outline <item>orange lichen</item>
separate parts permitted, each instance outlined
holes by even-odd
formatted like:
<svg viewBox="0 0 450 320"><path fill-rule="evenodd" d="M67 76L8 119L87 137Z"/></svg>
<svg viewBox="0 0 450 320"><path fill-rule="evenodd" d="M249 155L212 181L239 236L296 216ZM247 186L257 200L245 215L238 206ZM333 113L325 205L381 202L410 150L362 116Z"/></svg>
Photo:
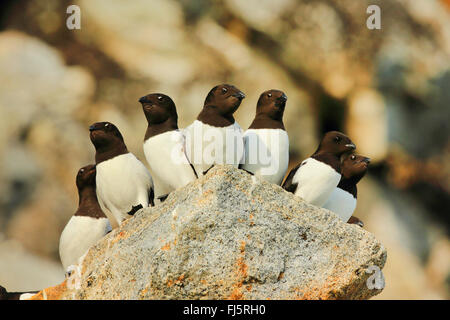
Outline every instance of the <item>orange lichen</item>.
<svg viewBox="0 0 450 320"><path fill-rule="evenodd" d="M245 241L241 241L240 252L242 253L246 252L245 251L246 242Z"/></svg>
<svg viewBox="0 0 450 320"><path fill-rule="evenodd" d="M171 245L170 242L167 242L162 248L161 246L161 250L170 250L171 249Z"/></svg>
<svg viewBox="0 0 450 320"><path fill-rule="evenodd" d="M237 281L233 286L233 290L231 294L225 299L232 300L238 300L243 299L242 287L244 282L247 277L247 271L248 267L245 263L245 259L244 259L246 243L245 241L241 241L240 250L241 256L237 259L236 266L236 270L235 274L237 279Z"/></svg>
<svg viewBox="0 0 450 320"><path fill-rule="evenodd" d="M40 291L29 299L30 300L59 300L61 296L67 289L66 281L65 279L62 283L56 286L51 287L44 289Z"/></svg>
<svg viewBox="0 0 450 320"><path fill-rule="evenodd" d="M179 276L176 280L171 280L170 278L167 282L167 286L170 287L174 285L175 284L179 284L183 282L185 277L185 276L184 272L183 274Z"/></svg>
<svg viewBox="0 0 450 320"><path fill-rule="evenodd" d="M294 298L304 300L325 300L338 299L336 292L332 289L337 287L336 284L340 282L340 277L333 275L335 276L329 276L323 283L317 284L313 283L309 285L309 290L301 292L299 288L294 289L295 293Z"/></svg>
<svg viewBox="0 0 450 320"><path fill-rule="evenodd" d="M120 231L122 232L119 232L117 236L110 242L113 244L114 244L120 240L124 239L128 237L127 233L124 231Z"/></svg>
<svg viewBox="0 0 450 320"><path fill-rule="evenodd" d="M142 299L144 298L149 289L148 288L149 287L144 288L140 293L141 294L139 294Z"/></svg>

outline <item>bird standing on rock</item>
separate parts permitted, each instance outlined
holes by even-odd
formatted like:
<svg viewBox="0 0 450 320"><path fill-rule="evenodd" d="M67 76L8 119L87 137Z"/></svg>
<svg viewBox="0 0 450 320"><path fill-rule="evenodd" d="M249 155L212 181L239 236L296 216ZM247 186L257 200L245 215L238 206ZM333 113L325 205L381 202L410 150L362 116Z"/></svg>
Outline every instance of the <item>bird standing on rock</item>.
<svg viewBox="0 0 450 320"><path fill-rule="evenodd" d="M263 178L272 183L280 185L287 171L289 159L289 139L282 120L287 98L283 91L276 90L268 90L261 94L257 103L257 108L255 117L249 128L244 132L245 160L241 168Z"/></svg>
<svg viewBox="0 0 450 320"><path fill-rule="evenodd" d="M325 134L316 151L313 155L302 162L293 169L291 171L283 184L284 189L302 198L309 203L320 207L323 206L333 191L337 186L341 178L340 167L340 157L345 153L354 150L356 147L350 139L343 133L336 131L330 131Z"/></svg>
<svg viewBox="0 0 450 320"><path fill-rule="evenodd" d="M184 131L186 138L186 151L189 161L193 165L198 176L203 175L216 164L228 164L237 167L243 161L244 151L242 129L233 117L234 112L238 109L242 101L245 97L245 94L233 85L225 84L221 84L211 89L205 100L203 108L195 121L189 126Z"/></svg>
<svg viewBox="0 0 450 320"><path fill-rule="evenodd" d="M80 257L84 255L86 251L112 229L109 220L102 210L97 200L96 189L96 170L95 165L89 165L80 169L76 177L76 184L78 189L79 199L79 205L77 210L65 227L61 235L59 245L59 252L62 264L65 271L71 265L76 265Z"/></svg>
<svg viewBox="0 0 450 320"><path fill-rule="evenodd" d="M116 225L120 225L124 220L130 217L140 209L154 204L154 189L153 180L147 168L132 153L128 151L121 133L115 125L109 122L97 122L89 127L90 133L90 138L96 150L95 160L97 173L96 182L98 200L102 208L107 208L105 212L110 220L116 222ZM113 215L108 216L108 210Z"/></svg>
<svg viewBox="0 0 450 320"><path fill-rule="evenodd" d="M361 180L367 171L370 160L369 158L359 155L349 154L343 159L341 166L341 172L342 176L338 185L333 191L323 207L334 212L346 223L352 215L356 207L357 201L357 188L356 184Z"/></svg>
<svg viewBox="0 0 450 320"><path fill-rule="evenodd" d="M175 104L169 96L159 93L153 93L140 98L139 101L142 105L143 110L148 123L143 146L145 156L155 180L155 186L158 193L157 198L163 201L168 194L174 190L187 184L197 178L194 168L188 161L185 151L185 137L179 129L177 123L178 117Z"/></svg>

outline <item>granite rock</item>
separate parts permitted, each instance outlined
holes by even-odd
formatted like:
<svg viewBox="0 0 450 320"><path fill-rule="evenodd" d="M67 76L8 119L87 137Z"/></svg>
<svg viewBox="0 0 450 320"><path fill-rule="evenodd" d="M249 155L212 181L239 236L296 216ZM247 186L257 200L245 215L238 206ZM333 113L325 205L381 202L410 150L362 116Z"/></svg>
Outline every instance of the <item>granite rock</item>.
<svg viewBox="0 0 450 320"><path fill-rule="evenodd" d="M141 210L89 250L63 287L58 286L58 296L47 292L46 296L63 299L366 299L379 293L381 289L369 289L368 279L371 275L368 270L383 269L387 254L383 246L372 234L357 226L344 223L332 212L308 204L277 186L266 182L230 166L216 166L204 177L172 193L164 203L155 207Z"/></svg>

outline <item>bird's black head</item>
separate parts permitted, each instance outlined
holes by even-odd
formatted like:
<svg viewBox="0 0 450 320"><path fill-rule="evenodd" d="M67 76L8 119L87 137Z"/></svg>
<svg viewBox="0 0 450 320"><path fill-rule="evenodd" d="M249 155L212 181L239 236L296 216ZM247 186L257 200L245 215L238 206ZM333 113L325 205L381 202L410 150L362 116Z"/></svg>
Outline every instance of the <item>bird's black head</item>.
<svg viewBox="0 0 450 320"><path fill-rule="evenodd" d="M149 125L163 123L169 119L173 119L176 123L178 117L175 104L172 99L168 96L160 93L153 93L147 95L140 98L139 101L142 105L143 110L146 117Z"/></svg>
<svg viewBox="0 0 450 320"><path fill-rule="evenodd" d="M85 166L80 169L79 170L76 177L76 184L79 191L80 191L86 187L95 187L96 181L96 166L92 164Z"/></svg>
<svg viewBox="0 0 450 320"><path fill-rule="evenodd" d="M343 178L347 180L352 180L356 184L366 173L368 169L370 162L370 158L369 158L351 153L351 154L346 155L343 159L341 166L341 173Z"/></svg>
<svg viewBox="0 0 450 320"><path fill-rule="evenodd" d="M212 107L217 108L218 112L223 116L231 115L237 110L245 96L245 94L233 85L225 84L221 84L211 89L206 98L204 103L204 107Z"/></svg>
<svg viewBox="0 0 450 320"><path fill-rule="evenodd" d="M89 127L90 134L90 138L97 151L100 148L105 148L112 147L116 144L123 144L124 140L120 132L117 127L113 124L109 122L97 122Z"/></svg>
<svg viewBox="0 0 450 320"><path fill-rule="evenodd" d="M278 120L282 120L283 115L287 100L287 97L283 91L273 89L263 92L260 96L257 103L257 113L262 113L268 115L271 119Z"/></svg>
<svg viewBox="0 0 450 320"><path fill-rule="evenodd" d="M318 148L318 152L322 152L331 153L337 156L340 156L345 153L356 149L356 147L349 137L342 133L337 131L330 131L325 134Z"/></svg>

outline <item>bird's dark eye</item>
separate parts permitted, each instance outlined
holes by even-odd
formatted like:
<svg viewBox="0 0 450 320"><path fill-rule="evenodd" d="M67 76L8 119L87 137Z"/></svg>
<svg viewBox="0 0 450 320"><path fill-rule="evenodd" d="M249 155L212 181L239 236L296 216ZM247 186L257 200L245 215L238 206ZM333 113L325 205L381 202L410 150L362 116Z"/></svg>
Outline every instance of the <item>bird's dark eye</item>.
<svg viewBox="0 0 450 320"><path fill-rule="evenodd" d="M227 88L222 88L222 93L224 94L228 91Z"/></svg>
<svg viewBox="0 0 450 320"><path fill-rule="evenodd" d="M353 154L351 157L351 160L355 160L356 158L355 154L354 156Z"/></svg>
<svg viewBox="0 0 450 320"><path fill-rule="evenodd" d="M336 136L334 139L335 142L338 142L342 139L338 136Z"/></svg>
<svg viewBox="0 0 450 320"><path fill-rule="evenodd" d="M161 101L163 100L163 97L162 96L158 96L158 100Z"/></svg>
<svg viewBox="0 0 450 320"><path fill-rule="evenodd" d="M108 127L110 125L107 123L103 126Z"/></svg>
<svg viewBox="0 0 450 320"><path fill-rule="evenodd" d="M267 93L269 94L267 95L269 98L273 96L272 95L271 93Z"/></svg>

